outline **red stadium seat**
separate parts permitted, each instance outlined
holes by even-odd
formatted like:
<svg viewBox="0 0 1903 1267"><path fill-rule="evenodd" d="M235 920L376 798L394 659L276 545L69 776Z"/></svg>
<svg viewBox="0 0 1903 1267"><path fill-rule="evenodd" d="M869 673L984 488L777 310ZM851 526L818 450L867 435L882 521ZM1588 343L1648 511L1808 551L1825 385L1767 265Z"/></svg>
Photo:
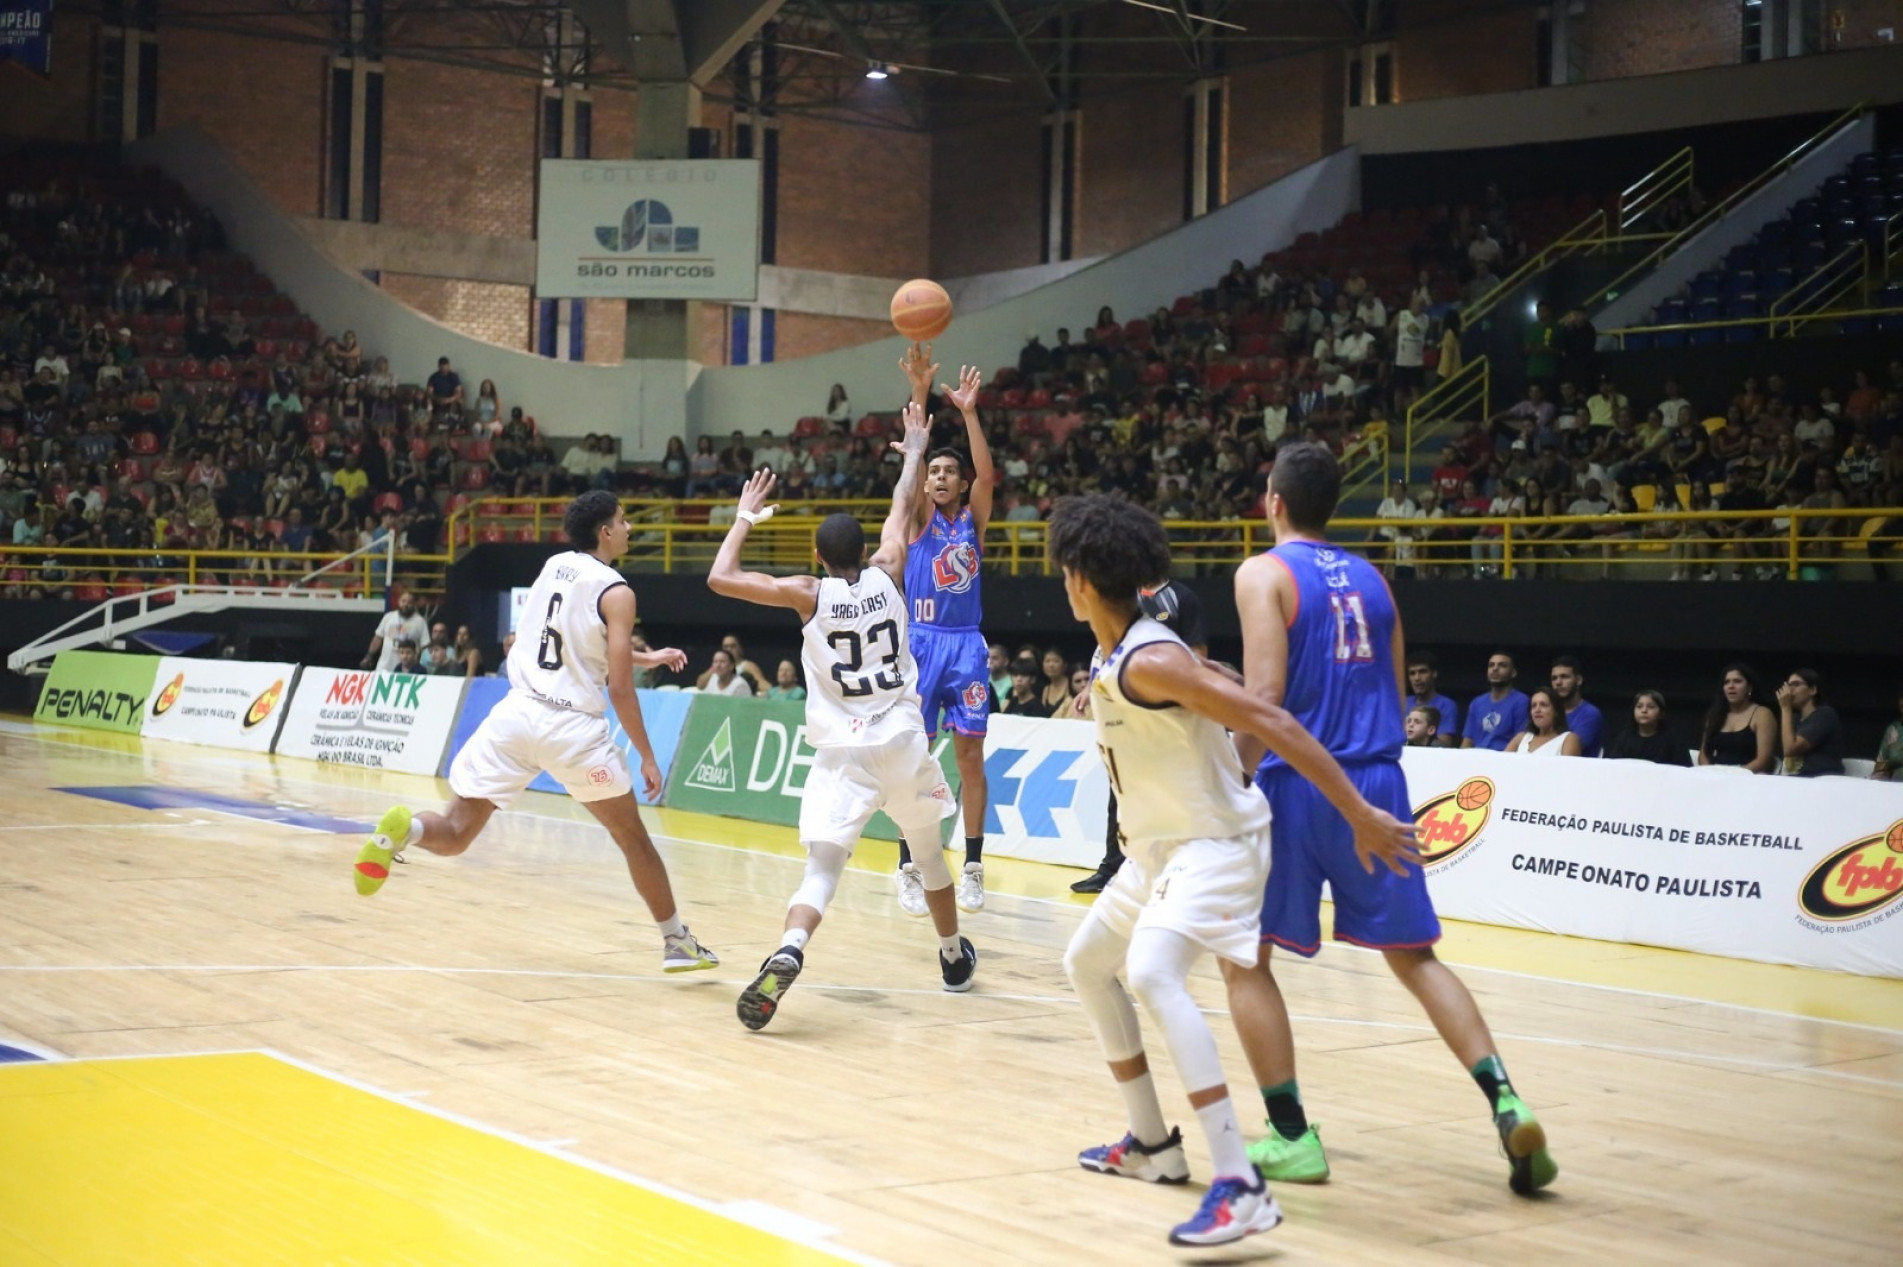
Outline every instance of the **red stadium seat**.
<svg viewBox="0 0 1903 1267"><path fill-rule="evenodd" d="M379 513L387 511L401 513L403 509L403 500L401 495L393 491L389 491L378 495L372 503L373 509Z"/></svg>
<svg viewBox="0 0 1903 1267"><path fill-rule="evenodd" d="M272 518L265 521L265 531L274 539L280 539L284 533L285 521L279 518Z"/></svg>
<svg viewBox="0 0 1903 1267"><path fill-rule="evenodd" d="M885 422L876 415L872 414L866 414L860 418L855 426L853 433L855 437L866 438L877 438L886 433L887 428Z"/></svg>
<svg viewBox="0 0 1903 1267"><path fill-rule="evenodd" d="M523 526L517 529L514 535L516 541L522 543L534 543L537 539L535 530L532 524Z"/></svg>
<svg viewBox="0 0 1903 1267"><path fill-rule="evenodd" d="M329 438L322 434L316 434L308 437L308 444L313 454L320 458L326 456L330 446Z"/></svg>
<svg viewBox="0 0 1903 1267"><path fill-rule="evenodd" d="M331 420L326 412L319 410L314 410L305 415L305 428L311 435L325 435L331 431Z"/></svg>
<svg viewBox="0 0 1903 1267"><path fill-rule="evenodd" d="M418 436L410 441L409 451L412 459L419 462L425 459L431 450L429 441Z"/></svg>
<svg viewBox="0 0 1903 1267"><path fill-rule="evenodd" d="M508 532L499 525L490 525L481 530L478 537L479 541L486 544L496 544L504 542L508 539Z"/></svg>
<svg viewBox="0 0 1903 1267"><path fill-rule="evenodd" d="M822 417L809 416L799 419L795 426L792 434L794 439L808 439L823 435L825 428L825 421Z"/></svg>
<svg viewBox="0 0 1903 1267"><path fill-rule="evenodd" d="M463 473L461 485L464 489L474 491L482 490L488 487L490 471L486 466L472 465Z"/></svg>
<svg viewBox="0 0 1903 1267"><path fill-rule="evenodd" d="M75 597L78 601L95 603L105 601L111 596L108 588L103 584L90 582L75 587Z"/></svg>

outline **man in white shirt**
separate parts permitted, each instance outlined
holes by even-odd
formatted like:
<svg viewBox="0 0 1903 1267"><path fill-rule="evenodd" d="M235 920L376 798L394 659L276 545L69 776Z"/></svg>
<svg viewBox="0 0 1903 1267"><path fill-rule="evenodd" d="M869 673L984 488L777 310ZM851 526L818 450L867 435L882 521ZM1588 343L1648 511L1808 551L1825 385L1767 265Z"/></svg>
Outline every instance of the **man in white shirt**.
<svg viewBox="0 0 1903 1267"><path fill-rule="evenodd" d="M70 376L70 367L64 356L51 345L47 345L33 366L36 375L43 370L51 370L55 381L64 389Z"/></svg>
<svg viewBox="0 0 1903 1267"><path fill-rule="evenodd" d="M790 457L789 449L770 431L762 431L759 443L755 446L754 461L756 467L764 467L777 473L783 472Z"/></svg>
<svg viewBox="0 0 1903 1267"><path fill-rule="evenodd" d="M429 643L429 627L424 617L418 614L415 596L406 590L399 598L397 609L386 613L380 620L361 665L366 670L374 666L376 672L395 672L398 659L396 643L406 638L419 648Z"/></svg>
<svg viewBox="0 0 1903 1267"><path fill-rule="evenodd" d="M1413 534L1401 526L1384 525L1376 529L1376 537L1392 542L1391 574L1398 579L1411 579L1414 574ZM1391 491L1377 509L1377 518L1384 520L1412 520L1422 518L1422 510L1411 496L1405 479L1397 479L1392 482Z"/></svg>
<svg viewBox="0 0 1903 1267"><path fill-rule="evenodd" d="M1393 326L1394 350L1392 385L1395 392L1397 409L1403 408L1420 390L1424 381L1424 357L1429 321L1425 314L1425 302L1416 294L1407 307L1396 315Z"/></svg>
<svg viewBox="0 0 1903 1267"><path fill-rule="evenodd" d="M1674 379L1667 379L1664 385L1665 398L1660 403L1658 407L1666 428L1670 430L1678 426L1681 418L1690 415L1692 407L1690 401L1682 396L1678 382Z"/></svg>

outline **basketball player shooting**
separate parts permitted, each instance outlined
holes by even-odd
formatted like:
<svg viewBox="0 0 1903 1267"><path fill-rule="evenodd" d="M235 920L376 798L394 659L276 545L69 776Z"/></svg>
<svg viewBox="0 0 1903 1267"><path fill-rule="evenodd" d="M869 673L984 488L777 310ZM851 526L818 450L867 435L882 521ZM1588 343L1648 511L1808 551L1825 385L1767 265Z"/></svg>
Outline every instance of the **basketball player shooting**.
<svg viewBox="0 0 1903 1267"><path fill-rule="evenodd" d="M1355 845L1395 868L1417 859L1414 826L1365 802L1338 764L1286 711L1257 697L1190 650L1177 633L1140 612L1139 591L1168 572L1171 552L1160 521L1146 509L1121 499L1094 495L1061 500L1049 524L1049 557L1060 567L1073 615L1088 624L1098 643L1090 688L1092 717L1106 773L1118 797L1125 862L1093 905L1066 949L1064 965L1124 1099L1130 1130L1120 1141L1078 1154L1085 1169L1161 1183L1183 1183L1189 1178L1180 1132L1166 1126L1123 975L1164 1037L1207 1139L1216 1174L1195 1217L1171 1230L1170 1241L1182 1245L1220 1244L1277 1226L1281 1212L1248 1157L1211 1032L1187 987L1188 974L1205 952L1244 967L1255 963L1261 888L1269 866L1269 807L1247 787L1227 729L1255 735L1309 777L1352 823Z"/></svg>
<svg viewBox="0 0 1903 1267"><path fill-rule="evenodd" d="M444 812L415 814L400 805L386 812L359 854L354 876L359 894L372 895L384 884L393 856L411 845L444 857L463 854L499 808L506 808L544 768L602 823L623 853L634 884L663 935L663 970L671 973L710 969L720 962L681 922L666 869L641 819L625 755L612 741L603 703L603 692L640 758L643 785L650 800L660 794L662 781L635 691L634 669L664 665L679 671L687 661L678 649L636 653L632 644L637 602L630 586L612 564L628 549L629 525L615 495L598 489L575 498L564 514L564 530L572 548L546 561L525 603L525 627L505 662L510 688L453 760L448 777L452 796Z"/></svg>
<svg viewBox="0 0 1903 1267"><path fill-rule="evenodd" d="M963 455L953 447L930 452L924 474L925 496L915 500L904 563L905 591L911 603L910 652L919 665L918 689L926 734L935 736L942 721L950 730L960 786L966 853L956 895L958 907L972 913L984 906L982 853L989 794L983 754L989 714L990 676L981 625L982 544L994 504L994 468L975 404L983 379L976 366L961 367L958 389L944 388L946 399L961 412L971 457L972 479L966 480ZM931 347L914 342L900 363L911 385L912 403L923 412L939 366L931 361ZM914 917L925 914L921 867L915 864L908 839L901 839L897 885L900 908Z"/></svg>
<svg viewBox="0 0 1903 1267"><path fill-rule="evenodd" d="M817 528L815 550L825 576L774 576L741 570L740 558L752 527L771 518L777 508L767 504L777 478L763 469L750 478L708 579L710 588L725 596L794 611L802 622L802 663L807 684L806 735L817 751L801 799L799 834L808 856L804 878L789 900L781 947L768 957L737 1003L738 1018L751 1031L766 1027L802 970L806 947L823 918L861 833L873 814L883 808L910 839L938 843L941 822L957 812L949 787L929 749L918 701L919 671L907 637L908 613L901 581L929 428L922 408L914 402L904 410L904 439L894 445L905 459L878 546L866 559L864 529L851 515L832 514ZM924 849L918 862L923 900L939 936L938 962L945 991L970 991L977 957L971 942L960 935L951 877L939 848Z"/></svg>

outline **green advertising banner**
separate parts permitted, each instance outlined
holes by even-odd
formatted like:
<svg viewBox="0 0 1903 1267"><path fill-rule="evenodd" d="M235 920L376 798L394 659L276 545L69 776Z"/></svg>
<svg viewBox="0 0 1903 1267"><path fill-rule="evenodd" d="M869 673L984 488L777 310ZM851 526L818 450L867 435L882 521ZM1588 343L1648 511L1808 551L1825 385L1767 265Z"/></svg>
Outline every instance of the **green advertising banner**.
<svg viewBox="0 0 1903 1267"><path fill-rule="evenodd" d="M803 702L744 699L698 694L690 708L667 786L665 803L671 808L797 826L801 797L816 751L805 740L805 706ZM949 736L940 736L932 749L954 791L959 785ZM880 839L897 840L897 827L884 813L876 814L864 834ZM959 820L945 819L947 836Z"/></svg>
<svg viewBox="0 0 1903 1267"><path fill-rule="evenodd" d="M35 720L138 735L144 722L146 705L153 690L160 662L159 656L87 651L61 651L57 656L42 690L34 716Z"/></svg>

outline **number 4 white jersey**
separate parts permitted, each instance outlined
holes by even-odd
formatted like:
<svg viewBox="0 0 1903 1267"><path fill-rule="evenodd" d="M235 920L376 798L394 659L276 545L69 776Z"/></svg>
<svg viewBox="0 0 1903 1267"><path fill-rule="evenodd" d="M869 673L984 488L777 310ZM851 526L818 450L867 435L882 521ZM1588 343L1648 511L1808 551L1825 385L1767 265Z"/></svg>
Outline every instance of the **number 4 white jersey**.
<svg viewBox="0 0 1903 1267"><path fill-rule="evenodd" d="M832 575L820 579L814 614L804 627L801 657L807 683L807 738L817 748L881 745L907 732L923 734L923 719L917 697L918 668L909 648L907 613L903 595L891 577L881 568L866 566L853 583Z"/></svg>
<svg viewBox="0 0 1903 1267"><path fill-rule="evenodd" d="M599 607L604 594L627 583L620 573L590 554L570 551L553 556L544 565L527 598L507 666L511 686L553 705L599 716L605 713L604 689L607 683L607 629Z"/></svg>

